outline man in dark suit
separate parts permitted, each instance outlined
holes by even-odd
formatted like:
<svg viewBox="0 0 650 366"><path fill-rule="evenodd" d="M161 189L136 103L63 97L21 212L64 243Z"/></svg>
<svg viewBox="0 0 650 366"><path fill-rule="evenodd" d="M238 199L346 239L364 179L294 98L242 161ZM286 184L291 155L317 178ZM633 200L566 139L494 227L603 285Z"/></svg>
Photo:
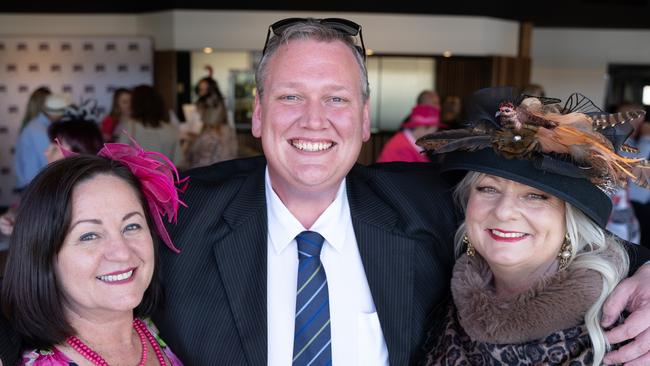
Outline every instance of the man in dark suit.
<svg viewBox="0 0 650 366"><path fill-rule="evenodd" d="M446 296L453 257L451 247L456 221L448 190L427 165L414 165L403 171L381 171L355 165L362 143L370 137L368 90L363 53L358 51L351 35L359 30L356 24L311 21L294 24L276 24L259 69L252 133L261 138L266 157L235 161L191 171L189 188L183 198L190 209L181 212L176 226L169 228L175 244L183 251L180 255L162 254L167 303L154 319L164 338L183 361L192 365L283 365L287 364L340 365L405 365L413 362L430 323L433 308ZM324 238L320 258L325 274L314 293L300 306L301 291L299 268L303 267L297 236L306 231L316 232ZM309 323L300 320L322 293L323 283L329 294ZM312 327L314 335L299 343ZM321 318L324 326L311 327Z"/></svg>

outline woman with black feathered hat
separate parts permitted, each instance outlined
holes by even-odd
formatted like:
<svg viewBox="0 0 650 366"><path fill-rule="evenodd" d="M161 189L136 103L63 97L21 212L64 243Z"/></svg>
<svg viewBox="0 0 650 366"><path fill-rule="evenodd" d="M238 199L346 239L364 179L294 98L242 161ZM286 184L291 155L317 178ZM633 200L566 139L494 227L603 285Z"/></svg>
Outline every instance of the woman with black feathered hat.
<svg viewBox="0 0 650 366"><path fill-rule="evenodd" d="M602 304L620 280L628 275L629 259L622 242L604 230L611 208L610 193L630 180L647 188L650 169L647 161L622 157L617 152L630 148L623 143L630 133L629 120L637 117L642 111L611 115L602 112L583 96L575 93L562 107L556 99L514 96L512 88L490 88L476 92L468 104L469 127L460 130L444 131L423 137L417 142L441 162L445 175L465 174L455 190L458 205L464 210L465 218L456 235L456 248L460 256L455 265L451 285L453 299L442 327L431 331L426 347L424 365L520 365L559 364L582 365L601 364L608 347L600 321Z"/></svg>

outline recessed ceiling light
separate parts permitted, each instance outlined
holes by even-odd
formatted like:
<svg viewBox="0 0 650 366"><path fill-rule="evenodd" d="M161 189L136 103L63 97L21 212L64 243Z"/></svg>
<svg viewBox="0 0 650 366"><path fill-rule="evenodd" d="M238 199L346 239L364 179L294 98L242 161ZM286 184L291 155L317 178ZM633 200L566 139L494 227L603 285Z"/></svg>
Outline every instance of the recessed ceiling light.
<svg viewBox="0 0 650 366"><path fill-rule="evenodd" d="M209 47L205 47L204 49L203 47L203 51L205 54L209 54L213 53L213 48Z"/></svg>
<svg viewBox="0 0 650 366"><path fill-rule="evenodd" d="M452 56L452 52L448 50L446 51L444 51L442 55L445 57L450 57Z"/></svg>

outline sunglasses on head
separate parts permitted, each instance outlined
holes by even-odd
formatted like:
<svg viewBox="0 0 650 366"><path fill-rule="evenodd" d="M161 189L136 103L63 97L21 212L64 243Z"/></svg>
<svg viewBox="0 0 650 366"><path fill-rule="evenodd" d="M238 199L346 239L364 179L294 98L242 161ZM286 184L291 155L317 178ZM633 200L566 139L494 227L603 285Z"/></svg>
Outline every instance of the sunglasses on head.
<svg viewBox="0 0 650 366"><path fill-rule="evenodd" d="M269 40L271 36L271 32L277 36L281 36L284 30L290 26L300 22L315 21L327 27L336 31L342 35L354 37L358 35L360 40L361 46L355 45L355 48L360 52L363 57L364 63L366 60L366 52L362 34L361 25L346 19L340 18L326 18L322 19L304 18L287 18L277 21L269 26L262 54L263 56L266 52Z"/></svg>

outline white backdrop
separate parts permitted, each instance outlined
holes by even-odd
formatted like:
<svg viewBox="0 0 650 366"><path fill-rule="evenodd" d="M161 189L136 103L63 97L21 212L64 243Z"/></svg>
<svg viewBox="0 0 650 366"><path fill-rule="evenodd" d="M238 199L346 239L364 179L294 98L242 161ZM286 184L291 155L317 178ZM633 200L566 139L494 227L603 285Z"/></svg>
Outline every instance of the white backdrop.
<svg viewBox="0 0 650 366"><path fill-rule="evenodd" d="M32 91L41 86L48 86L53 93L68 93L76 103L89 98L97 99L102 116L110 110L113 91L117 88L153 83L153 47L151 39L146 37L22 37L0 36L0 206L7 206L17 198L12 193L15 183L13 171L13 152L28 99Z"/></svg>

